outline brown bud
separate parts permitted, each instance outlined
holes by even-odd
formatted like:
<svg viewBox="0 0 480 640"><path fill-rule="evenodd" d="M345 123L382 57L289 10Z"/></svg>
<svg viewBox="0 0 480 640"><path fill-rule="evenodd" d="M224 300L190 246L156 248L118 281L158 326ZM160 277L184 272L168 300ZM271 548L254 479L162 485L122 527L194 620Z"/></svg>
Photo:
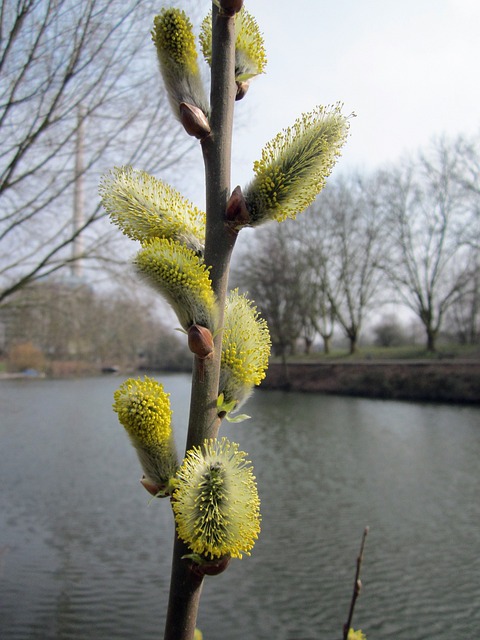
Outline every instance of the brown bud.
<svg viewBox="0 0 480 640"><path fill-rule="evenodd" d="M213 337L211 332L208 328L195 324L188 329L188 345L191 352L201 359L205 359L211 355L213 351Z"/></svg>
<svg viewBox="0 0 480 640"><path fill-rule="evenodd" d="M190 135L195 137L200 140L202 140L210 134L211 130L208 120L202 110L195 106L182 102L179 106L180 120L186 132Z"/></svg>
<svg viewBox="0 0 480 640"><path fill-rule="evenodd" d="M235 228L239 228L250 224L250 217L242 191L240 186L237 186L233 191L227 204L226 215L227 221Z"/></svg>
<svg viewBox="0 0 480 640"><path fill-rule="evenodd" d="M158 485L148 478L147 477L143 476L140 482L143 486L151 495L155 497L161 492L164 487L162 487Z"/></svg>
<svg viewBox="0 0 480 640"><path fill-rule="evenodd" d="M194 573L200 576L208 575L211 576L217 575L225 571L228 566L230 562L231 557L227 555L220 558L217 558L200 563L202 564L192 563L191 568Z"/></svg>
<svg viewBox="0 0 480 640"><path fill-rule="evenodd" d="M250 85L248 81L238 81L236 82L237 88L237 90L235 100L238 101L244 98L248 90Z"/></svg>
<svg viewBox="0 0 480 640"><path fill-rule="evenodd" d="M220 4L221 9L225 15L232 16L236 13L240 11L243 5L243 0L220 0L219 4Z"/></svg>

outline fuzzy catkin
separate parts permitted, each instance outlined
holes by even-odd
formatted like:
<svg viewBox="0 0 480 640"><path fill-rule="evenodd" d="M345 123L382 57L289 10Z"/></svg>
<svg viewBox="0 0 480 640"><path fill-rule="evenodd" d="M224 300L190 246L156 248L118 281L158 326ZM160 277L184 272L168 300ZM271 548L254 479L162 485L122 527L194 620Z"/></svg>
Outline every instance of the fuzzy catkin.
<svg viewBox="0 0 480 640"><path fill-rule="evenodd" d="M155 17L152 38L156 48L160 69L174 114L179 117L179 104L184 103L194 105L201 109L207 117L209 113L209 106L198 65L197 54L193 32L192 23L184 11L174 8L165 8Z"/></svg>
<svg viewBox="0 0 480 640"><path fill-rule="evenodd" d="M145 172L128 166L116 168L104 175L100 188L102 203L110 218L127 236L142 243L157 237L174 240L199 253L203 251L205 236L205 213L196 207L175 189Z"/></svg>
<svg viewBox="0 0 480 640"><path fill-rule="evenodd" d="M265 377L270 355L271 339L266 321L260 317L256 308L250 300L236 289L231 291L226 300L222 346L220 378L219 392L224 394L224 400L227 405L234 402L236 410L249 397L255 386L260 384Z"/></svg>
<svg viewBox="0 0 480 640"><path fill-rule="evenodd" d="M304 114L290 127L281 132L266 145L262 151L261 159L254 163L255 178L244 191L245 202L249 213L251 227L270 220L282 221L288 218L293 218L311 204L323 188L334 166L348 135L349 119L341 114L341 104L332 107L318 107L311 112Z"/></svg>
<svg viewBox="0 0 480 640"><path fill-rule="evenodd" d="M136 257L134 263L139 272L149 284L159 291L172 306L183 329L187 331L192 325L197 324L214 331L217 323L217 309L208 269L201 259L195 252L180 244L168 239L156 238L146 244Z"/></svg>
<svg viewBox="0 0 480 640"><path fill-rule="evenodd" d="M188 451L175 479L175 490L172 503L179 537L187 544L191 551L207 559L219 558L225 556L241 558L243 554L249 554L254 545L260 531L259 498L251 464L246 458L246 454L238 449L238 445L223 438L219 440L205 440L202 447L195 447Z"/></svg>
<svg viewBox="0 0 480 640"><path fill-rule="evenodd" d="M173 437L171 418L172 413L169 400L169 394L165 393L162 385L146 375L143 379L128 379L115 391L113 408L136 450L142 467L147 478L155 483L160 489L166 486L175 473L178 466Z"/></svg>

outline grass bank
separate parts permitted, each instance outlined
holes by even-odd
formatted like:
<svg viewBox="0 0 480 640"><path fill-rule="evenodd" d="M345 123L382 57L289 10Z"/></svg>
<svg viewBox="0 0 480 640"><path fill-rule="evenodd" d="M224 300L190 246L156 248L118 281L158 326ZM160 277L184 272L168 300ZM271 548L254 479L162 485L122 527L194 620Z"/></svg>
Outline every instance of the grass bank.
<svg viewBox="0 0 480 640"><path fill-rule="evenodd" d="M431 354L415 347L406 347L387 349L367 348L353 355L348 355L337 352L327 356L317 354L289 358L285 363L275 359L270 363L266 380L261 384L264 389L283 389L306 392L316 392L374 398L469 404L480 404L480 351L478 347L461 347L454 345Z"/></svg>

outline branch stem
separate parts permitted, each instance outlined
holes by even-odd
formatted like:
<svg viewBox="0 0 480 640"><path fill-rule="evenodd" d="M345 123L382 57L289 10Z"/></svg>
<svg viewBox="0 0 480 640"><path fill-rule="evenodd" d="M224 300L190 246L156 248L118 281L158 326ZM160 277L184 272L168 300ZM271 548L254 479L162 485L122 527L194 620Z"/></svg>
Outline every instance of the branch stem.
<svg viewBox="0 0 480 640"><path fill-rule="evenodd" d="M230 192L231 147L233 112L236 91L235 78L235 18L219 14L217 7L213 4L212 27L211 102L210 134L201 141L205 166L206 186L206 210L207 218L205 248L205 263L211 268L210 275L219 308L219 330L215 334L213 356L201 361L195 356L193 371L189 422L186 449L201 445L205 438L216 438L221 421L216 413L220 371L223 317L231 254L235 245L236 235L229 230L225 223L225 214ZM189 563L181 559L188 551L183 543L177 537L174 547L170 592L164 640L193 640L203 579L191 571Z"/></svg>
<svg viewBox="0 0 480 640"><path fill-rule="evenodd" d="M167 622L165 630L164 640L190 639L194 637L198 608L204 579L192 572L188 563L181 559L183 555L189 553L188 549L176 535L174 544L171 580L171 587L167 615Z"/></svg>

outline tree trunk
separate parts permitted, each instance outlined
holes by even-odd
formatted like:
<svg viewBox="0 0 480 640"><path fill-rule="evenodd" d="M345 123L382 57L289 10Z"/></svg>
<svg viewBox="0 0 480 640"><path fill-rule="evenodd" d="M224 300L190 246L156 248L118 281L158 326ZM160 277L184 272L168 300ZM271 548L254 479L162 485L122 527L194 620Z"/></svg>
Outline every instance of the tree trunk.
<svg viewBox="0 0 480 640"><path fill-rule="evenodd" d="M436 342L437 332L429 327L426 327L427 339L426 347L428 352L433 353L436 351Z"/></svg>
<svg viewBox="0 0 480 640"><path fill-rule="evenodd" d="M313 340L310 338L305 337L304 340L304 351L305 355L309 355L311 351L311 348L313 344Z"/></svg>
<svg viewBox="0 0 480 640"><path fill-rule="evenodd" d="M321 335L323 342L323 348L324 354L329 354L330 352L330 342L331 336L329 335Z"/></svg>
<svg viewBox="0 0 480 640"><path fill-rule="evenodd" d="M353 355L357 350L357 334L352 334L348 336L349 340L349 351L350 355Z"/></svg>

